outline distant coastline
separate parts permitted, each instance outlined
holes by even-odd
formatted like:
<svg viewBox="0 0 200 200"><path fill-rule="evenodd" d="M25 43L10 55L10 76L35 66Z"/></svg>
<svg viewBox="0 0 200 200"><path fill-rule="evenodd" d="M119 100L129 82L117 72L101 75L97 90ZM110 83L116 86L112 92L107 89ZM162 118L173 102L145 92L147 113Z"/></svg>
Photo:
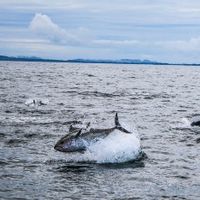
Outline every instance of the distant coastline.
<svg viewBox="0 0 200 200"><path fill-rule="evenodd" d="M194 66L200 66L200 63L174 63L160 62L148 60L132 59L121 59L117 60L107 59L71 59L67 60L55 59L46 59L38 57L28 57L24 56L20 57L16 57L10 56L0 55L0 61L12 61L37 62L53 62L72 63L96 63L115 64L135 64L154 65L175 65Z"/></svg>

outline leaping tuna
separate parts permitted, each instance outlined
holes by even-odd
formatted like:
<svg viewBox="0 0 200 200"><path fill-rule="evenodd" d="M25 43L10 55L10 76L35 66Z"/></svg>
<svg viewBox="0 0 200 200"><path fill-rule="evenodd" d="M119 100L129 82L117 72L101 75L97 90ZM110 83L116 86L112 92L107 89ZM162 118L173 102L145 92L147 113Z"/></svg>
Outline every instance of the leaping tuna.
<svg viewBox="0 0 200 200"><path fill-rule="evenodd" d="M81 129L76 127L70 126L69 131L69 133L67 134L58 141L54 147L55 150L63 152L82 152L86 151L88 146L90 146L90 144L93 144L101 139L103 139L105 138L114 131L117 130L126 134L133 134L121 126L120 122L119 124L118 114L116 112L115 119L115 126L111 128L103 129L95 129L91 128L89 129L90 124L88 123L87 127L85 129Z"/></svg>

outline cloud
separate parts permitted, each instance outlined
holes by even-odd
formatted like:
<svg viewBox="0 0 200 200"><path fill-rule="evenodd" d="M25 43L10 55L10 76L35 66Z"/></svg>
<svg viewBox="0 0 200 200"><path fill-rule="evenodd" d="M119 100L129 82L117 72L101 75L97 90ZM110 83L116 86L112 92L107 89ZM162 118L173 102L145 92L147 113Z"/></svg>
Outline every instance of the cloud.
<svg viewBox="0 0 200 200"><path fill-rule="evenodd" d="M79 28L76 30L74 30L68 31L60 27L55 23L51 20L51 18L46 15L38 13L36 13L29 26L29 29L36 34L41 37L47 39L52 42L54 43L70 45L79 45L85 42L88 38L87 39L88 30L83 28Z"/></svg>
<svg viewBox="0 0 200 200"><path fill-rule="evenodd" d="M158 45L171 50L176 51L192 52L193 51L200 51L200 37L196 37L192 38L188 40L179 40L171 41L161 42L157 42Z"/></svg>
<svg viewBox="0 0 200 200"><path fill-rule="evenodd" d="M139 44L140 42L136 40L119 40L97 39L88 29L84 28L81 27L73 30L67 30L60 27L55 23L53 22L49 16L43 14L37 13L32 20L29 26L30 30L40 37L47 39L52 42L57 44L72 45L72 46L81 45L96 47L108 47L125 46L130 47Z"/></svg>

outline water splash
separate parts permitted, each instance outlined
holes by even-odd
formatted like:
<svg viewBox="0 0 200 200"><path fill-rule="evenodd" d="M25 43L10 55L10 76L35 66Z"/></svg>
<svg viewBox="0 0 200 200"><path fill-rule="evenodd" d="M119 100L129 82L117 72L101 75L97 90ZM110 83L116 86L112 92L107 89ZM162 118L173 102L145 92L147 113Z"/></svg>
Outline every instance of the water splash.
<svg viewBox="0 0 200 200"><path fill-rule="evenodd" d="M185 128L190 128L191 127L191 123L187 118L183 118L181 119L182 123L182 127Z"/></svg>
<svg viewBox="0 0 200 200"><path fill-rule="evenodd" d="M46 105L50 102L46 99L33 98L29 98L31 99L27 99L25 102L25 105L32 107L37 106Z"/></svg>
<svg viewBox="0 0 200 200"><path fill-rule="evenodd" d="M86 156L89 160L93 160L97 162L98 163L116 163L125 162L136 159L139 154L141 151L140 141L136 136L134 133L130 134L122 133L121 131L115 130L107 137L106 138L99 141L90 146L86 152Z"/></svg>

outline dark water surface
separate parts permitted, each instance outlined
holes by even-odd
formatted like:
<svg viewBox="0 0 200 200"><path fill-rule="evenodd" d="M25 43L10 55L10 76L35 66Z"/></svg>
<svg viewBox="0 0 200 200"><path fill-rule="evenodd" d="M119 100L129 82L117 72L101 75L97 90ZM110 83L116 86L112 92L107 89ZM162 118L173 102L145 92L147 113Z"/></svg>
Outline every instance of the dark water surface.
<svg viewBox="0 0 200 200"><path fill-rule="evenodd" d="M200 113L200 68L196 67L125 65L95 64L8 62L0 62L0 199L115 199L183 199L200 200L200 128L187 126L182 122L182 118L190 119ZM142 147L148 158L136 162L113 164L67 163L63 154L54 151L53 147L55 143L67 130L70 124L82 121L92 121L95 125L102 127L107 123L113 124L113 116L116 111L120 113L120 117L129 121L132 117L141 137ZM33 99L40 100L48 105L28 105Z"/></svg>

